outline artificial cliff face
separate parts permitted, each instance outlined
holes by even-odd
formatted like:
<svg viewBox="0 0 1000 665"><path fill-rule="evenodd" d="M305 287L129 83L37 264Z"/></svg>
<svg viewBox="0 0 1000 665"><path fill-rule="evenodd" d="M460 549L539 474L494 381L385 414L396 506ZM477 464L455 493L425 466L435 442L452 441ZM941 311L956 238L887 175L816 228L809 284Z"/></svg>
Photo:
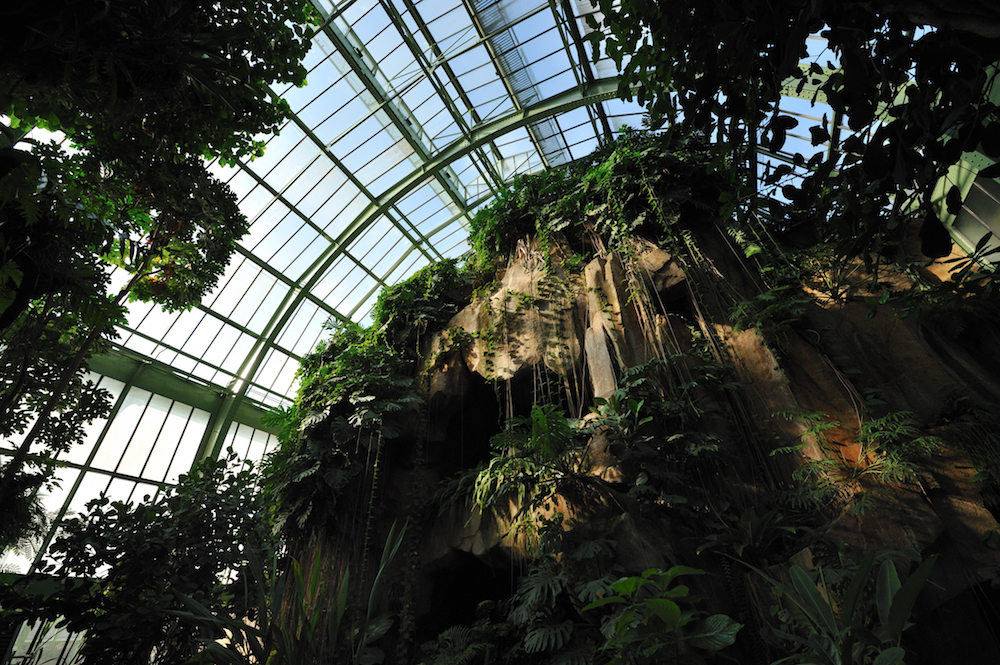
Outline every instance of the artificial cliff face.
<svg viewBox="0 0 1000 665"><path fill-rule="evenodd" d="M1000 419L993 415L1000 393L995 364L1000 342L987 321L991 305L942 286L924 296L913 286L950 278L947 272L917 264L917 254L873 271L818 248L807 255L784 252L757 221L724 222L715 203L721 192L695 151L677 153L653 144L620 147L589 170L524 186L492 213L500 222L486 228L490 255L460 298L427 277L416 291L399 291L379 334L403 341L384 352L408 354L416 400L378 416L388 429L363 428L341 448L355 466L353 527L366 544L391 522L409 518L405 561L394 566L399 593L382 608L399 615L398 658L443 663L467 646L471 663L501 651L510 662L594 662L612 656L646 662L667 648L675 660L733 657L742 662L769 662L800 649L853 649L854 662L869 662L885 650L906 648L906 662L943 662L995 653L992 582L1000 569L996 512L1000 507ZM826 606L832 625L810 625L793 599L798 592ZM316 440L329 438L337 405L312 415L302 431ZM657 628L643 609L670 605L684 618ZM673 574L692 575L698 602L673 585ZM381 394L365 386L351 404L380 404ZM892 625L879 598L899 598ZM340 548L357 552L358 538L342 536ZM873 637L856 647L843 646L864 630ZM771 590L784 582L790 591L779 598ZM922 628L905 633L901 616Z"/></svg>
<svg viewBox="0 0 1000 665"><path fill-rule="evenodd" d="M727 377L725 389L707 382L688 388L689 407L698 413L685 424L713 442L718 475L713 486L741 506L756 506L760 515L775 507L774 496L822 495L815 544L782 552L778 547L759 562L780 570L794 560L815 567L812 549L892 550L941 555L921 600L918 617L974 627L978 639L922 645L924 653L989 653L989 616L967 599L987 593L1000 565L998 551L986 545L996 526L994 490L969 460L977 456L981 468L992 464L981 440L990 426L978 409L997 402L1000 386L988 366L998 349L991 333L971 331L987 348L976 349L928 315L915 316L912 303L877 303L882 293L902 293L912 287L902 275L891 275L883 291L873 290L861 268L839 293L822 292L821 271L784 297L796 300L795 318L764 328L734 326L733 309L759 295L766 281L719 226L708 224L700 231L698 263L638 238L628 252L608 252L572 268L541 253L567 254L559 244L541 250L535 242L522 243L491 289L473 301L430 338L424 379L432 414L427 446L444 445L455 421L529 414L532 404L554 401L584 428L599 418L595 398L614 398L623 370L661 360L676 365L665 375L683 382L684 367L712 361ZM536 522L561 512L568 528L596 520L615 524L609 531L621 545L615 555L622 567L633 571L684 563L682 536L665 511L653 519L636 519L642 502L601 498L595 504L575 505L573 499L553 490L548 507L529 513ZM425 546L425 564L454 549L494 562L501 552L514 559L532 558L532 544L517 534L525 506L514 501L486 519L476 508L458 522L437 525ZM645 461L629 465L626 444L611 445L606 430L583 434L578 471L622 498L646 479ZM459 407L472 384L495 386L497 410L470 412ZM670 438L682 434L653 422L644 424L651 436ZM891 449L923 438L932 443L903 454ZM481 440L474 460L484 460Z"/></svg>

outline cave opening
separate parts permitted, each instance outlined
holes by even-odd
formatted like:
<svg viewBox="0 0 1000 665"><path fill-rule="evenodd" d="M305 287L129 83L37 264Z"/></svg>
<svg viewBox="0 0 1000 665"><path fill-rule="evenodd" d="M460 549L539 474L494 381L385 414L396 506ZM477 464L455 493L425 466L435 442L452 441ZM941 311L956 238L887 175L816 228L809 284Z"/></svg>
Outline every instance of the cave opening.
<svg viewBox="0 0 1000 665"><path fill-rule="evenodd" d="M430 609L416 619L416 643L435 639L445 629L457 625L471 626L477 618L480 605L486 601L499 601L512 596L515 592L518 573L507 556L502 555L492 556L489 565L479 557L460 549L452 549L440 566L426 576L431 585Z"/></svg>

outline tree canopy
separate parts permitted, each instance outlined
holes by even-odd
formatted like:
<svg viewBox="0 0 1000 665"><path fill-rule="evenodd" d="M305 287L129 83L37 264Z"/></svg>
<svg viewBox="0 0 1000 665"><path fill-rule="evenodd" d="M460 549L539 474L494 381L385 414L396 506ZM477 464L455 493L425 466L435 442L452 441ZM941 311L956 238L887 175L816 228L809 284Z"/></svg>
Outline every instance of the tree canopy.
<svg viewBox="0 0 1000 665"><path fill-rule="evenodd" d="M99 0L44 1L6 6L0 16L0 113L7 118L0 144L0 331L4 363L0 373L0 434L11 438L28 430L0 480L0 497L5 495L36 441L50 451L65 450L82 436L81 424L102 413L103 400L80 400L81 395L100 396L81 378L85 362L122 320L126 298L157 302L170 312L190 308L214 287L248 225L230 189L207 170L206 158L228 163L262 154L262 136L276 132L290 111L286 103L273 97L269 85L305 83L305 69L301 62L310 45L305 0L132 0L110 3ZM117 293L108 292L111 268L122 270L129 278ZM56 133L51 143L25 137L34 126Z"/></svg>
<svg viewBox="0 0 1000 665"><path fill-rule="evenodd" d="M966 152L980 151L992 159L1000 158L1000 123L996 123L995 61L1000 50L1000 10L982 3L873 2L782 0L767 3L730 0L651 2L598 0L599 13L591 37L622 69L620 95L646 103L654 124L678 123L725 139L754 166L758 148L777 153L800 120L782 112L781 97L788 90L829 104L833 115L809 129L812 146L832 145L832 149L811 155L794 154L792 163L782 165L766 179L769 186L780 187L785 202L772 200L770 213L779 227L807 223L836 238L845 254L892 253L911 219L937 232L941 227L931 195L940 177ZM818 33L829 43L824 53L811 57L806 40ZM960 192L949 192L948 210L955 213L961 203ZM805 174L800 182L787 182L794 168ZM840 141L840 127L846 125L853 135ZM996 178L995 168L984 174Z"/></svg>

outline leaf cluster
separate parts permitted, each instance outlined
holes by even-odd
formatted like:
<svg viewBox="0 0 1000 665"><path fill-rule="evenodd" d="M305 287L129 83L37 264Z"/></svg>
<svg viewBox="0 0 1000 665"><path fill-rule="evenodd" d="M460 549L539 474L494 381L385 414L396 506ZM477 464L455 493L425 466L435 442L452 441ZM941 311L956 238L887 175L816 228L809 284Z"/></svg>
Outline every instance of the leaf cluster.
<svg viewBox="0 0 1000 665"><path fill-rule="evenodd" d="M87 504L87 514L66 520L52 548L52 559L41 572L25 578L5 593L4 607L28 618L57 619L71 631L87 633L80 654L89 662L146 663L182 663L199 651L199 631L171 613L184 607L182 597L188 597L218 612L242 612L239 589L252 582L245 575L251 550L258 557L269 557L274 550L262 495L255 489L254 473L249 465L233 472L236 457L232 453L225 459L204 461L174 487L163 489L155 499L136 504L98 498ZM54 592L39 593L36 588L54 582Z"/></svg>
<svg viewBox="0 0 1000 665"><path fill-rule="evenodd" d="M375 328L365 329L353 324L339 327L311 353L303 358L297 375L301 384L294 406L273 412L269 421L281 429L280 445L266 460L264 483L269 495L275 499L276 527L293 540L307 540L314 531L331 528L339 520L356 519L352 513L362 473L378 454L383 441L390 441L404 434L403 421L422 401L414 388L415 360L389 346Z"/></svg>
<svg viewBox="0 0 1000 665"><path fill-rule="evenodd" d="M987 28L998 20L997 10L968 2L952 14L926 14L905 3L807 2L803 0L744 2L740 0L684 1L650 4L637 0L596 0L601 20L590 17L594 59L607 54L621 70L619 95L646 105L656 126L666 122L711 135L721 126L733 152L754 162L750 132L758 133L759 146L777 154L800 120L781 112L780 99L786 87L814 101L826 101L833 110L833 117L809 128L813 147L838 142L833 151L788 155L792 163L778 167L788 174L797 168L802 180L781 187L788 204L772 198L768 204L777 231L801 222L837 239L840 252L869 258L869 252L893 253L902 237L908 214L919 218L934 213L933 191L940 177L967 151L980 151L994 159L1000 156L1000 126L994 120L996 105L991 96L996 73L993 63L998 37ZM810 36L821 32L830 49L811 57L806 43ZM955 188L947 196L948 211L955 213L962 200ZM853 133L840 142L839 117ZM940 29L914 30L930 20Z"/></svg>
<svg viewBox="0 0 1000 665"><path fill-rule="evenodd" d="M297 409L299 414L306 419L341 416L348 417L352 426L367 429L379 429L389 425L384 420L385 415L398 412L407 404L416 403L417 398L413 390L414 361L397 352L370 329L365 329L348 323L335 331L330 338L321 342L313 352L303 358L297 375L300 381ZM382 435L393 439L399 432L382 429Z"/></svg>
<svg viewBox="0 0 1000 665"><path fill-rule="evenodd" d="M938 555L929 556L902 584L893 561L887 559L880 565L873 590L868 579L878 555L871 551L860 564L841 595L835 595L833 587L825 581L822 567L816 580L797 565L790 568L791 586L777 580L758 569L751 567L772 585L785 608L775 611L786 625L781 629L774 629L777 636L796 645L800 652L777 662L784 663L821 663L825 665L895 665L903 661L907 651L901 646L903 633L909 626L908 619Z"/></svg>
<svg viewBox="0 0 1000 665"><path fill-rule="evenodd" d="M610 586L611 593L587 605L583 611L594 610L602 607L615 608L605 619L607 641L601 649L611 653L611 664L628 663L694 662L686 652L691 649L709 651L717 651L733 644L742 625L725 615L717 614L698 620L700 612L690 607L694 599L687 585L673 583L678 577L705 574L705 571L685 566L674 566L668 570L650 569L637 576L623 577Z"/></svg>
<svg viewBox="0 0 1000 665"><path fill-rule="evenodd" d="M512 500L517 508L516 517L531 521L535 510L544 506L556 495L568 491L580 490L590 482L585 467L585 439L577 421L570 419L556 406L533 404L529 418L516 417L509 420L505 430L492 438L491 443L497 453L477 475L473 486L472 497L473 505L483 512L494 511L505 515Z"/></svg>
<svg viewBox="0 0 1000 665"><path fill-rule="evenodd" d="M421 336L426 332L444 328L447 323L468 300L476 279L475 271L467 264L460 264L457 259L446 259L427 266L402 282L385 288L380 292L372 314L374 333L390 347L410 357L418 355Z"/></svg>
<svg viewBox="0 0 1000 665"><path fill-rule="evenodd" d="M274 133L288 114L287 104L273 102L266 86L284 83L302 85L306 72L301 62L310 45L304 25L308 20L302 0L264 0L213 2L209 0L133 0L108 4L97 0L75 0L63 3L27 3L7 8L0 32L0 109L11 117L15 127L22 123L66 132L80 146L105 158L150 149L181 157L220 157L226 162L262 151L259 135Z"/></svg>
<svg viewBox="0 0 1000 665"><path fill-rule="evenodd" d="M485 267L498 257L512 254L518 242L528 237L538 237L544 246L553 233L562 233L575 246L582 247L589 233L594 233L611 247L618 247L641 228L657 238L678 222L683 210L696 209L710 216L718 213L719 194L727 168L723 156L695 137L685 137L673 132L654 134L628 131L615 141L604 146L587 159L564 168L516 178L510 189L503 191L486 207L480 210L470 225L470 241L478 262Z"/></svg>

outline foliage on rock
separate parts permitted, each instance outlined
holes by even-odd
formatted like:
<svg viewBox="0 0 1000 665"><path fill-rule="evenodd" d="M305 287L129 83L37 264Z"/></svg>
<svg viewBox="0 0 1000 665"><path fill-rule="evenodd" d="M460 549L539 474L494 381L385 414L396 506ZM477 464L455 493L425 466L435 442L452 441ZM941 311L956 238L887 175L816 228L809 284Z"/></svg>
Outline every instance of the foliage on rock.
<svg viewBox="0 0 1000 665"><path fill-rule="evenodd" d="M694 136L685 136L670 132L660 135L630 131L597 151L589 158L564 169L553 169L534 175L520 177L475 216L470 228L470 241L480 265L487 266L496 258L511 255L520 240L537 237L544 243L551 234L562 233L578 242L590 233L613 249L638 232L657 239L667 235L686 210L698 210L710 218L716 215L728 216L717 203L727 184L729 171L723 154Z"/></svg>
<svg viewBox="0 0 1000 665"><path fill-rule="evenodd" d="M372 314L374 334L380 337L387 345L409 357L419 355L422 335L440 330L465 305L477 280L473 270L455 259L447 259L427 266L399 284L387 287L381 291Z"/></svg>

